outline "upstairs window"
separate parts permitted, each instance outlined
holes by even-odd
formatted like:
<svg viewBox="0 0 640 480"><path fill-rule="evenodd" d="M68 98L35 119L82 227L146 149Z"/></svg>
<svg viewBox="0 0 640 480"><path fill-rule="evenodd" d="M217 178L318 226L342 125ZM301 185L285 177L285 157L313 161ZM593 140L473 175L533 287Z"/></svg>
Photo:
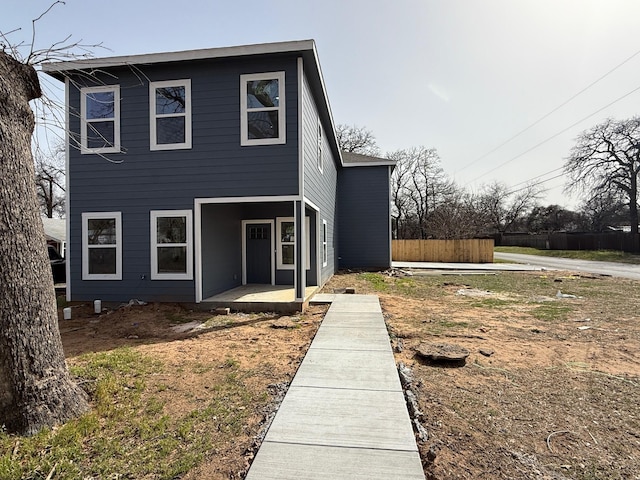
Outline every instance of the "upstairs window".
<svg viewBox="0 0 640 480"><path fill-rule="evenodd" d="M84 212L82 216L83 247L82 256L82 280L122 280L122 243L121 212Z"/></svg>
<svg viewBox="0 0 640 480"><path fill-rule="evenodd" d="M112 86L81 88L81 153L85 154L98 153L120 153L120 109L119 86Z"/></svg>
<svg viewBox="0 0 640 480"><path fill-rule="evenodd" d="M189 79L181 80L150 82L150 150L190 149L192 145L191 124L191 83Z"/></svg>
<svg viewBox="0 0 640 480"><path fill-rule="evenodd" d="M193 280L192 213L189 209L188 210L150 211L151 241L151 280Z"/></svg>
<svg viewBox="0 0 640 480"><path fill-rule="evenodd" d="M241 145L246 146L255 145L286 144L285 133L285 72L280 72L245 75L241 75L240 80L241 124Z"/></svg>

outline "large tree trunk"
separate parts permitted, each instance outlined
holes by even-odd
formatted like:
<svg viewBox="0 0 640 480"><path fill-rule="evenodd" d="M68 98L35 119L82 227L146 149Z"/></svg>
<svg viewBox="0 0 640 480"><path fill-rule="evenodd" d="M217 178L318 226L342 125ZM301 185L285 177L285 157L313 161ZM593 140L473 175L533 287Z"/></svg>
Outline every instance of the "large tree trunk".
<svg viewBox="0 0 640 480"><path fill-rule="evenodd" d="M0 51L0 173L2 180L0 191L0 425L4 424L9 431L29 435L35 433L44 427L63 422L84 412L88 407L85 394L70 378L64 356L59 330L53 280L45 245L45 238L39 214L34 183L34 170L31 149L31 138L34 127L34 117L28 102L42 95L36 71Z"/></svg>

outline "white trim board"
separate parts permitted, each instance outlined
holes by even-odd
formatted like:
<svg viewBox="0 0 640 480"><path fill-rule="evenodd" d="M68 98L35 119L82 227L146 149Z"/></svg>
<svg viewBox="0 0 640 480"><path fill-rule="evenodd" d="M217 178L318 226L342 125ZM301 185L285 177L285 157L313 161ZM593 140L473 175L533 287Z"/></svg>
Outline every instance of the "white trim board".
<svg viewBox="0 0 640 480"><path fill-rule="evenodd" d="M254 203L277 202L288 202L300 200L300 195L287 195L285 196L263 196L241 197L224 197L202 198L195 198L194 201L195 205L212 204L222 204L245 203Z"/></svg>
<svg viewBox="0 0 640 480"><path fill-rule="evenodd" d="M111 212L81 212L82 226L82 279L87 281L92 280L122 280L122 213L118 211ZM104 220L114 220L115 238L115 243L103 244L95 244L89 245L88 240L88 235L89 231L88 224L89 220ZM89 254L91 249L115 249L115 258L116 264L114 273L90 273L89 268Z"/></svg>
<svg viewBox="0 0 640 480"><path fill-rule="evenodd" d="M228 197L206 198L194 198L194 237L195 279L195 302L200 303L203 299L203 287L202 283L203 279L202 268L202 215L201 206L207 204L223 204L246 203L293 202L302 198L298 195L289 195L285 196L266 196L244 197Z"/></svg>
<svg viewBox="0 0 640 480"><path fill-rule="evenodd" d="M123 66L135 64L149 64L170 62L221 58L241 56L304 51L313 51L316 58L314 40L301 40L297 41L278 42L237 46L169 52L121 56L75 60L60 62L49 62L41 64L42 72L50 73L69 71L81 69L104 68L114 66Z"/></svg>
<svg viewBox="0 0 640 480"><path fill-rule="evenodd" d="M152 281L161 280L193 280L193 223L192 210L151 210L149 215L150 235L150 256L151 268L150 277ZM164 217L185 218L186 238L186 242L173 244L167 243L158 243L157 238L157 220ZM163 273L158 271L158 248L182 247L186 247L186 271L182 273Z"/></svg>
<svg viewBox="0 0 640 480"><path fill-rule="evenodd" d="M178 80L172 80L152 82L149 83L149 110L150 132L150 151L192 149L192 119L191 96L191 79L180 79ZM157 90L168 87L184 87L185 99L184 112L167 114L157 114ZM168 118L184 118L184 142L178 143L158 143L157 134L157 121Z"/></svg>

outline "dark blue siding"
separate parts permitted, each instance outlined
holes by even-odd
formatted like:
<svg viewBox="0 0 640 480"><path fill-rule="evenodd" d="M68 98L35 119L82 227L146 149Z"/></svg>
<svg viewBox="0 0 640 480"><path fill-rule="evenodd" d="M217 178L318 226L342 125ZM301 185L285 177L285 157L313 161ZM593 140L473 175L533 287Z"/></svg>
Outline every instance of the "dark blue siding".
<svg viewBox="0 0 640 480"><path fill-rule="evenodd" d="M201 232L202 238L202 261L203 299L241 285L242 279L242 253L241 226L242 210L241 205L234 204L230 205L209 204L202 206L201 222L202 226Z"/></svg>
<svg viewBox="0 0 640 480"><path fill-rule="evenodd" d="M71 148L68 176L69 182L70 221L69 257L73 300L85 300L95 298L117 301L139 298L143 300L194 301L195 281L150 281L150 253L149 214L151 210L194 209L194 198L290 195L298 195L297 74L296 58L292 56L274 56L269 58L225 59L176 63L168 65L139 65L134 68L113 68L108 71L116 76L103 76L102 83L120 85L121 145L124 153L98 155L94 154L82 155L78 149ZM286 145L240 147L240 74L285 71L286 97ZM151 151L149 145L149 81L175 80L191 78L192 132L192 148L187 150ZM81 212L122 211L123 259L123 276L121 281L82 281L81 276ZM70 83L70 112L79 112L80 94L74 84L85 81L79 76ZM71 133L79 138L80 119L72 113L69 126ZM226 265L220 287L233 284L232 268Z"/></svg>
<svg viewBox="0 0 640 480"><path fill-rule="evenodd" d="M338 194L339 264L340 268L385 269L391 266L389 179L389 166L377 166L375 167L352 167L342 168L339 173L339 185Z"/></svg>
<svg viewBox="0 0 640 480"><path fill-rule="evenodd" d="M314 241L318 243L313 248L311 257L315 259L320 254L321 281L323 285L333 274L337 268L337 258L335 254L337 242L336 213L337 179L337 161L330 147L327 137L331 131L331 125L323 125L323 145L322 152L324 160L322 173L318 168L317 164L318 156L318 125L320 121L315 100L310 89L309 84L305 76L303 84L303 107L302 144L304 164L304 196L319 207L319 230L315 228L315 220L313 229ZM322 229L322 220L327 220L328 236L328 261L326 267L322 267L321 251L317 250L321 241Z"/></svg>

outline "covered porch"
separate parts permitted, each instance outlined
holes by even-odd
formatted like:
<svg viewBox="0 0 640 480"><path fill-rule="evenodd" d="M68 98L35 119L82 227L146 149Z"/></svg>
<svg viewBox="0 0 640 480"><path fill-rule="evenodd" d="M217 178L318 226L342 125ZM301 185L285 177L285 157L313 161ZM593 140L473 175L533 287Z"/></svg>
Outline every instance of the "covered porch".
<svg viewBox="0 0 640 480"><path fill-rule="evenodd" d="M243 197L235 198L195 199L196 303L202 303L204 307L227 307L237 310L252 310L289 311L302 310L320 284L320 271L317 210L295 197Z"/></svg>
<svg viewBox="0 0 640 480"><path fill-rule="evenodd" d="M257 311L285 313L302 312L308 305L310 300L321 287L315 286L306 286L303 300L296 299L295 287L288 285L247 284L230 289L202 300L199 306L204 309L223 308L227 307L234 311L253 312Z"/></svg>

